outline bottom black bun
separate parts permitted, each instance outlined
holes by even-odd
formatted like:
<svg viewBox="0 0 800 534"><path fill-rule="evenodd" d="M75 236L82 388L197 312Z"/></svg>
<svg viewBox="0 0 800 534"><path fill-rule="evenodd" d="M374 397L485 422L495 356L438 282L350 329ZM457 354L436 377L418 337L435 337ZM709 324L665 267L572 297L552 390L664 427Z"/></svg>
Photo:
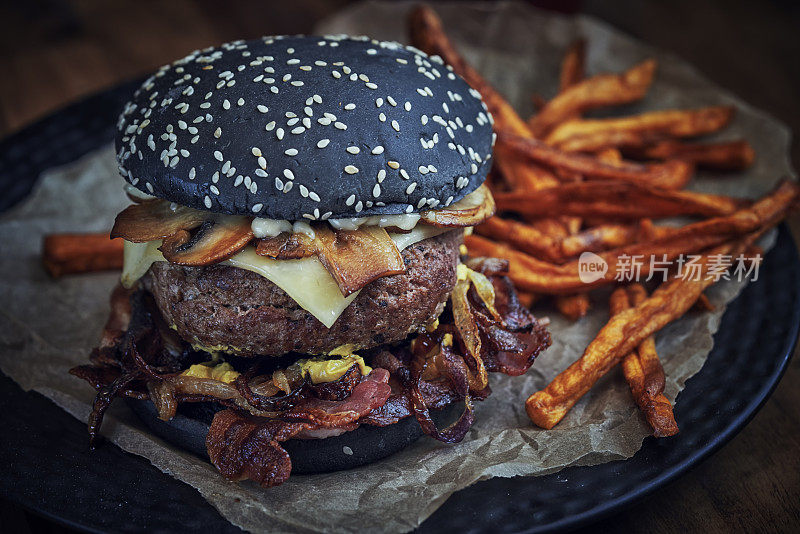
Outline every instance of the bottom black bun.
<svg viewBox="0 0 800 534"><path fill-rule="evenodd" d="M300 474L315 474L349 469L372 463L400 451L420 438L423 433L417 420L412 416L385 427L362 425L355 430L346 432L339 436L322 439L292 439L280 444L288 453L292 462L292 472ZM159 420L156 408L151 401L126 398L126 403L154 434L168 442L207 460L206 439L213 415L218 408L212 403L182 404L174 418L168 421ZM432 410L431 415L439 428L444 428L456 420L463 409L462 403L455 403L438 410Z"/></svg>

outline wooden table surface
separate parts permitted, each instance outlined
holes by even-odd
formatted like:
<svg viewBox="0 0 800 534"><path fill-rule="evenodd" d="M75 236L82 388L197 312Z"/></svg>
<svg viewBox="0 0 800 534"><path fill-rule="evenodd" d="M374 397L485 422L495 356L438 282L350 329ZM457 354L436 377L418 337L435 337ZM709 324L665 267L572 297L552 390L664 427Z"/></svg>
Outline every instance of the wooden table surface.
<svg viewBox="0 0 800 534"><path fill-rule="evenodd" d="M82 96L145 73L192 50L228 40L272 33L307 33L317 21L350 3L346 0L294 0L290 2L189 0L154 1L150 0L30 0L26 2L3 2L0 10L0 138ZM640 503L590 528L613 532L800 532L800 359L795 357L776 392L740 435L697 468ZM707 0L666 2L633 0L610 3L599 1L569 2L569 7L594 15L651 44L677 53L722 86L787 122L795 132L800 131L800 8L789 0L723 2ZM65 530L4 502L0 506L0 531L61 532ZM791 149L795 169L800 161L797 141ZM800 235L800 223L795 216L790 222L794 236Z"/></svg>

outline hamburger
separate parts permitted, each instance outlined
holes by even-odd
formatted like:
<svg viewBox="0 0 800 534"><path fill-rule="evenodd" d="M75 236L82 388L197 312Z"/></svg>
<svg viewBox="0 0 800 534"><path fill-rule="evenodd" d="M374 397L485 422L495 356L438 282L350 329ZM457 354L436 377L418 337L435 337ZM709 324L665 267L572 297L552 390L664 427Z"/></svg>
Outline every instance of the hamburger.
<svg viewBox="0 0 800 534"><path fill-rule="evenodd" d="M474 419L473 402L489 396L488 373L523 374L550 341L548 333L519 302L502 259L465 257L463 233L493 214L495 205L484 182L492 159L492 118L480 96L438 58L396 43L342 36L286 36L234 42L194 52L160 69L142 84L120 115L116 143L118 165L132 204L117 216L111 235L125 240L122 280L111 296L111 314L90 363L70 370L98 390L88 429L94 443L106 409L116 397L123 397L157 435L209 458L225 477L272 486L285 482L291 471L316 472L353 467L387 456L424 434L448 443L462 440Z"/></svg>

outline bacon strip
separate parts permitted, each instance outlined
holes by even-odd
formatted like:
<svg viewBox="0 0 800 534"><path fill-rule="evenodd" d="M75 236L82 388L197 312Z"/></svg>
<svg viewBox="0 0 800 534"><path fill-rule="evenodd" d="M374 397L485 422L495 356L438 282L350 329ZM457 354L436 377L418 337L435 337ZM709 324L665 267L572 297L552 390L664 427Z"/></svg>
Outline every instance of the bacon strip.
<svg viewBox="0 0 800 534"><path fill-rule="evenodd" d="M334 427L355 422L377 408L386 403L391 393L391 388L388 383L389 373L386 369L375 368L357 385L353 389L349 397L342 401L325 400L309 396L299 401L295 407L281 414L282 419L309 422L321 427Z"/></svg>
<svg viewBox="0 0 800 534"><path fill-rule="evenodd" d="M278 444L293 437L305 427L304 423L293 423L250 416L234 410L223 410L215 414L206 439L206 445L210 460L225 478L232 480L250 479L265 487L280 485L287 480L291 472L291 461L288 453Z"/></svg>

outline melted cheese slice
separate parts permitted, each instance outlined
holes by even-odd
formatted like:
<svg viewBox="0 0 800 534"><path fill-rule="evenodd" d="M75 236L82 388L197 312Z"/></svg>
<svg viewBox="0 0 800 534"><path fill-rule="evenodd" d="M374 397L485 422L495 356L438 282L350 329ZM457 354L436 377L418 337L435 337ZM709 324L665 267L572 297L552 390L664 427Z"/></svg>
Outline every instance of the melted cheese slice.
<svg viewBox="0 0 800 534"><path fill-rule="evenodd" d="M359 292L344 297L333 278L315 256L294 260L276 260L258 255L253 246L247 246L238 253L222 263L254 272L266 278L283 290L303 308L315 317L328 328L332 326L347 306L355 299ZM141 243L124 242L124 263L121 281L125 287L132 287L147 271L154 262L166 261L158 249L161 245L161 240ZM417 225L411 232L403 234L389 234L400 251L413 244L453 229L447 228L439 228L427 225Z"/></svg>

